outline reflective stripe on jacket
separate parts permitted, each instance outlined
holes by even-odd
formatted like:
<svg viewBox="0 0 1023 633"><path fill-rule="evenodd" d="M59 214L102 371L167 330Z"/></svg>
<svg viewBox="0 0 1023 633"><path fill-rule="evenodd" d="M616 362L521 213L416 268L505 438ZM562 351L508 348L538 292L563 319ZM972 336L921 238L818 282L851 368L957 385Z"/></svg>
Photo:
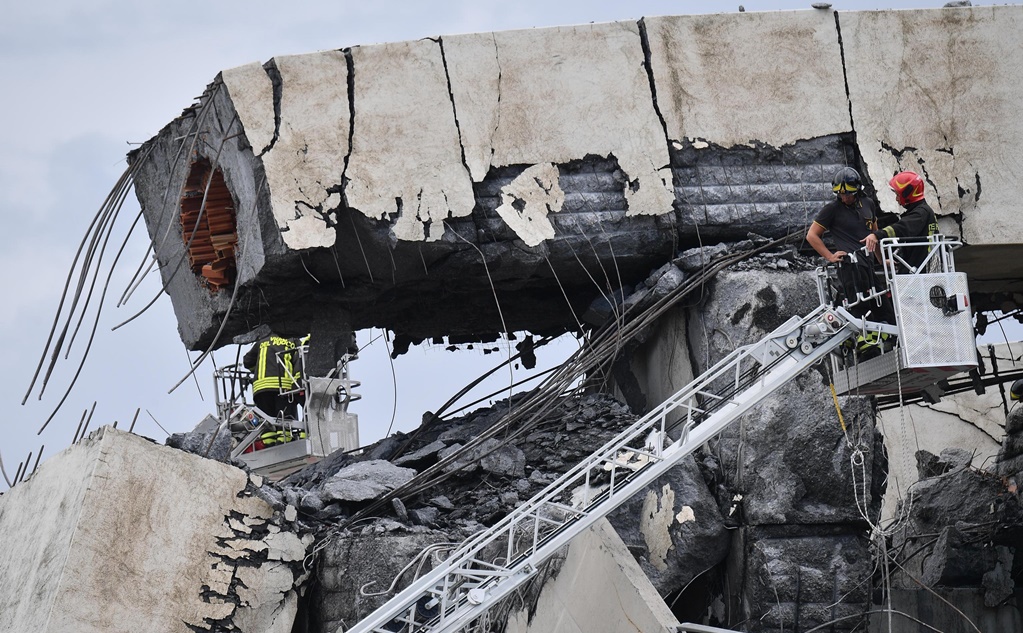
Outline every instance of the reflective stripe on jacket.
<svg viewBox="0 0 1023 633"><path fill-rule="evenodd" d="M288 391L293 388L297 377L293 363L293 354L288 352L295 349L296 345L294 341L276 336L272 336L259 342L247 352L243 360L243 364L252 371L255 377L252 386L253 394L272 389L278 391Z"/></svg>

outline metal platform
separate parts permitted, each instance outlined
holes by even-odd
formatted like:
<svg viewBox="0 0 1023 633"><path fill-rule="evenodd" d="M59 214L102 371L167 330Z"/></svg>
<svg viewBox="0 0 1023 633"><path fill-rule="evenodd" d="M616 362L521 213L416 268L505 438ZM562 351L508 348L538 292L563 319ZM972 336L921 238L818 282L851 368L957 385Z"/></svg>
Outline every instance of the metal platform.
<svg viewBox="0 0 1023 633"><path fill-rule="evenodd" d="M278 480L307 465L317 462L321 457L314 454L312 442L308 439L298 439L276 446L241 454L237 457L245 462L253 471L274 480Z"/></svg>
<svg viewBox="0 0 1023 633"><path fill-rule="evenodd" d="M901 348L897 347L888 353L841 368L839 362L832 356L832 375L837 395L887 395L900 393L907 394L914 394L951 376L970 370L972 366L940 366L901 368Z"/></svg>
<svg viewBox="0 0 1023 633"><path fill-rule="evenodd" d="M218 416L221 428L228 428L235 440L232 456L243 461L255 472L273 479L280 479L339 450L352 450L359 447L358 416L348 411L348 405L362 397L353 391L360 383L349 378L346 359L328 378L293 376L296 387L292 393L303 399L299 420L277 419L267 415L247 399L252 381L250 372L239 366L228 366L215 372L215 380ZM263 446L263 434L281 432L290 439L270 446ZM294 349L304 355L306 346L299 346Z"/></svg>

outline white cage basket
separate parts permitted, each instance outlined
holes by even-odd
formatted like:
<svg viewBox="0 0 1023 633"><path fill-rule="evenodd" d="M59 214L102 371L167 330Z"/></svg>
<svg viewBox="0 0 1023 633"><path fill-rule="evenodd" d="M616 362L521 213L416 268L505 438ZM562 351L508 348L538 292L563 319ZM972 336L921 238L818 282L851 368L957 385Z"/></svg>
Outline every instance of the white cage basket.
<svg viewBox="0 0 1023 633"><path fill-rule="evenodd" d="M918 368L952 366L972 366L976 364L976 346L971 313L969 309L967 278L964 273L932 273L912 275L894 275L893 297L900 336L903 366L907 368ZM947 307L948 299L956 296L965 297L967 304L952 313Z"/></svg>

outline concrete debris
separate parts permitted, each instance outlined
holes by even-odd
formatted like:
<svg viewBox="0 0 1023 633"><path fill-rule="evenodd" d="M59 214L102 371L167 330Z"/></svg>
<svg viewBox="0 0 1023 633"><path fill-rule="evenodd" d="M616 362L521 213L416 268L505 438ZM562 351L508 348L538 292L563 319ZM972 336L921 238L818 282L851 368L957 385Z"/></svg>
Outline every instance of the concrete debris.
<svg viewBox="0 0 1023 633"><path fill-rule="evenodd" d="M320 491L321 499L326 503L337 501L341 502L364 501L376 498L411 480L416 471L396 466L384 460L372 460L353 464L340 470L324 483Z"/></svg>
<svg viewBox="0 0 1023 633"><path fill-rule="evenodd" d="M973 458L972 453L962 448L947 448L942 450L940 456L936 456L924 450L917 451L916 455L918 472L920 479L935 477L954 471L969 467Z"/></svg>
<svg viewBox="0 0 1023 633"><path fill-rule="evenodd" d="M421 469L430 466L442 457L438 454L447 448L447 444L444 441L438 440L430 444L421 448L415 452L403 455L392 460L395 465L408 467L417 469Z"/></svg>
<svg viewBox="0 0 1023 633"><path fill-rule="evenodd" d="M819 375L809 372L786 385L710 443L709 454L700 463L709 488L715 493L720 514L731 528L728 560L716 582L742 589L722 594L731 611L758 621L758 632L813 628L840 616L852 616L837 631L855 628L857 619L871 609L870 580L872 568L869 544L863 537L869 521L878 520L885 465L881 436L875 431L873 406L867 398L842 398L840 403L848 433L842 432L832 400ZM749 261L718 274L703 292L703 302L687 313L688 350L696 365L694 372L703 371L736 348L768 333L794 314L805 314L816 305L816 297L806 291L809 274L769 269L763 261ZM670 332L684 325L660 327ZM793 263L805 259L792 253ZM694 253L688 260L703 263ZM845 596L836 606L835 595Z"/></svg>
<svg viewBox="0 0 1023 633"><path fill-rule="evenodd" d="M962 261L984 287L973 306L1019 305L1019 265L1013 180L993 177L1017 156L1020 80L1019 6L958 11L851 12L836 20L830 3L814 2L819 12L671 17L553 29L439 38L275 58L222 72L193 106L129 156L135 186L183 340L190 349L252 340L270 324L283 335L314 335L308 372L334 368L331 352L350 348L353 331L372 326L394 331L394 355L428 339L455 346L524 331L553 335L601 326L667 298L720 258L803 228L831 194L830 177L838 166L862 167L867 192L891 212L892 198L876 191L896 169L922 169L943 226L973 247L999 249L998 275L976 275L989 267L976 249ZM114 631L141 624L122 614L146 607L151 630L311 632L345 629L447 556L457 542L495 524L704 369L788 319L816 307L808 273L819 261L790 248L745 259L701 286L699 297L646 324L621 350L611 366L587 376L587 395L564 396L540 418L472 445L526 396L521 394L453 420L426 413L418 431L395 434L360 452L332 455L275 483L231 467L231 439L211 420L166 440L173 452L119 432L99 431L68 450L72 479L47 467L2 497L0 523L11 543L41 542L44 555L14 547L0 561L0 629ZM1013 550L1023 541L1023 408L1010 412L996 473L978 469L975 454L962 448L916 453L920 481L911 487L891 539L865 539L879 517L887 463L871 400L852 396L833 401L825 372L800 376L613 513L609 520L658 592L710 624L741 625L752 631L860 630L873 603L877 547L898 562L895 589L916 592L919 583L968 591L990 608L1011 602L1023 565ZM215 181L216 254L182 236L180 222L199 217L197 187ZM354 522L349 519L449 456L459 457L437 478ZM895 60L928 59L909 84L894 86L878 69ZM534 615L544 581L558 577L560 562L538 571L536 584L516 597ZM516 344L524 368L535 365L534 339ZM204 139L184 161L170 160L190 137ZM305 562L316 537L315 582ZM647 457L634 452L626 465L638 468ZM185 518L173 524L157 521L172 512ZM480 558L507 555L497 544ZM193 274L176 272L189 256Z"/></svg>
<svg viewBox="0 0 1023 633"><path fill-rule="evenodd" d="M204 429L202 423L191 433L173 433L167 439L165 445L224 463L231 463L230 453L232 448L231 434L226 431L218 432L215 426L212 430Z"/></svg>
<svg viewBox="0 0 1023 633"><path fill-rule="evenodd" d="M721 563L727 555L731 539L715 499L694 459L690 457L662 477L644 494L634 496L607 518L637 559L643 570L661 595L667 595L689 584L698 574ZM681 520L679 516L685 508L689 510L693 520Z"/></svg>
<svg viewBox="0 0 1023 633"><path fill-rule="evenodd" d="M1014 562L1013 550L1023 536L1023 513L1014 480L969 466L971 455L960 449L943 450L940 458L921 450L918 455L921 480L911 488L911 496L900 509L899 518L906 526L895 533L892 544L901 572L895 575L896 586L907 590L918 589L918 581L929 587L949 587L982 592L984 607L993 608L1003 604L1015 591L1014 579L1019 568ZM1008 427L1018 428L1018 420L1010 413Z"/></svg>
<svg viewBox="0 0 1023 633"><path fill-rule="evenodd" d="M1013 479L1018 483L1023 483L1023 432L1023 408L1015 407L1010 412L1006 420L1005 434L997 460L996 472L1001 475Z"/></svg>
<svg viewBox="0 0 1023 633"><path fill-rule="evenodd" d="M997 561L994 568L983 574L982 585L985 589L984 596L985 606L992 608L1000 605L1012 597L1015 591L1015 583L1013 575L1014 548L1003 546L996 546Z"/></svg>
<svg viewBox="0 0 1023 633"><path fill-rule="evenodd" d="M303 564L314 537L283 522L262 499L254 481L236 468L163 447L134 435L105 426L41 467L34 477L3 496L0 506L0 524L5 534L23 545L0 558L0 630L126 632L141 628L217 633L232 631L290 632L298 607L298 591L309 578ZM34 557L45 551L49 560L42 563Z"/></svg>
<svg viewBox="0 0 1023 633"><path fill-rule="evenodd" d="M480 461L480 467L485 471L495 475L522 478L525 473L525 455L523 451L514 446L503 446L499 445L486 452ZM499 440L493 440L499 444Z"/></svg>

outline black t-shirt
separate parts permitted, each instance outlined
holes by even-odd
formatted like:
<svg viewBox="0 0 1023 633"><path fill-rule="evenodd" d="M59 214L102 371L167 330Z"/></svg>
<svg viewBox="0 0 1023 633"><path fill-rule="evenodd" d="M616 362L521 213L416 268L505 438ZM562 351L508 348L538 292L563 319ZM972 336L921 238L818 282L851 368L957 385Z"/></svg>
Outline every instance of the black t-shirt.
<svg viewBox="0 0 1023 633"><path fill-rule="evenodd" d="M852 206L847 206L837 199L824 205L813 221L823 227L829 234L837 250L851 252L863 246L860 241L870 233L876 218L876 210L872 201L866 198L858 197Z"/></svg>

